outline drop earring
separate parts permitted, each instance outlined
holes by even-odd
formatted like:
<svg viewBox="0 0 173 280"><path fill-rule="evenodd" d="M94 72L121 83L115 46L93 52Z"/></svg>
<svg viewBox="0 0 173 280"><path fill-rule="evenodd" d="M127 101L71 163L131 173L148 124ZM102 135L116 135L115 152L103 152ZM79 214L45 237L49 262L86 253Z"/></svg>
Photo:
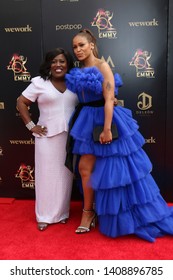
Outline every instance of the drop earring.
<svg viewBox="0 0 173 280"><path fill-rule="evenodd" d="M51 75L52 75L51 70L50 70L48 74L48 79L50 79Z"/></svg>

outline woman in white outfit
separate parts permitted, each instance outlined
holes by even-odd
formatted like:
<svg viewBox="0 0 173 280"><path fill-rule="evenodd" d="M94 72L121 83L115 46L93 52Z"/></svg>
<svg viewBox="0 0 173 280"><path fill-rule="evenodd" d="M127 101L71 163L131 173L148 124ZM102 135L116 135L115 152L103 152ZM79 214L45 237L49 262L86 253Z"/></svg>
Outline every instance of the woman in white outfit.
<svg viewBox="0 0 173 280"><path fill-rule="evenodd" d="M47 53L39 71L40 76L35 77L31 80L31 84L24 90L17 100L17 106L22 119L27 127L35 137L35 189L36 199L35 208L37 224L40 231L45 230L49 224L56 223L65 223L69 217L70 202L72 187L73 175L64 165L66 154L66 143L68 127L68 123L74 109L77 104L77 97L66 88L65 81L65 75L73 66L73 60L71 55L59 47ZM39 118L36 125L32 120L28 108L33 102L37 102L39 111Z"/></svg>

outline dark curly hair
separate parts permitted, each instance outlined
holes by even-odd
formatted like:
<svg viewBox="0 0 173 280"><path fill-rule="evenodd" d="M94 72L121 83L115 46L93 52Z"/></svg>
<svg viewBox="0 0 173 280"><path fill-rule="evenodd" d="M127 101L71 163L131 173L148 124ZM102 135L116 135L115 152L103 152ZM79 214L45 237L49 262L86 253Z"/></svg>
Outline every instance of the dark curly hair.
<svg viewBox="0 0 173 280"><path fill-rule="evenodd" d="M71 54L67 51L66 51L62 48L56 48L52 50L47 52L43 61L41 65L40 64L39 72L40 76L45 80L49 79L50 75L50 71L52 60L58 55L63 54L65 57L67 61L68 73L74 66L74 60Z"/></svg>

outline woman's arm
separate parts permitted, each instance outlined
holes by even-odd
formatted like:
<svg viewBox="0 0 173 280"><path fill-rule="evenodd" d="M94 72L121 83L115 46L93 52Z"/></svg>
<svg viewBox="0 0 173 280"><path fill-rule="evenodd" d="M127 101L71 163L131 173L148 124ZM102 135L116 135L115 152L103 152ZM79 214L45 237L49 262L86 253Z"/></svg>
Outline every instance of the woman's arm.
<svg viewBox="0 0 173 280"><path fill-rule="evenodd" d="M25 125L30 122L32 121L30 116L28 107L33 103L22 95L20 95L17 99L17 108L19 111L20 115L22 119L25 124Z"/></svg>
<svg viewBox="0 0 173 280"><path fill-rule="evenodd" d="M100 135L100 141L102 144L105 143L110 142L112 141L112 137L111 128L113 112L114 104L114 92L115 86L114 77L111 69L107 63L108 62L103 62L100 67L100 71L102 72L104 78L103 87L103 96L105 100L104 111L105 116L104 119L104 127L103 131Z"/></svg>
<svg viewBox="0 0 173 280"><path fill-rule="evenodd" d="M20 95L17 99L17 108L19 111L20 115L22 119L25 124L25 125L30 131L35 133L41 136L44 135L46 135L47 131L47 129L46 127L42 128L44 127L37 125L35 125L30 116L29 109L28 110L29 106L33 103L31 101L22 95Z"/></svg>

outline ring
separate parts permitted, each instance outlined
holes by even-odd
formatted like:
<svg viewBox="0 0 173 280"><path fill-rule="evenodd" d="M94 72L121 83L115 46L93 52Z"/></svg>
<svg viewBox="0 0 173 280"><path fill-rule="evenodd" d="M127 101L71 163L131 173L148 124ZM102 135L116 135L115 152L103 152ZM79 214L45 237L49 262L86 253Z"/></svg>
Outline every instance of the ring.
<svg viewBox="0 0 173 280"><path fill-rule="evenodd" d="M41 129L44 129L44 126L41 126Z"/></svg>

